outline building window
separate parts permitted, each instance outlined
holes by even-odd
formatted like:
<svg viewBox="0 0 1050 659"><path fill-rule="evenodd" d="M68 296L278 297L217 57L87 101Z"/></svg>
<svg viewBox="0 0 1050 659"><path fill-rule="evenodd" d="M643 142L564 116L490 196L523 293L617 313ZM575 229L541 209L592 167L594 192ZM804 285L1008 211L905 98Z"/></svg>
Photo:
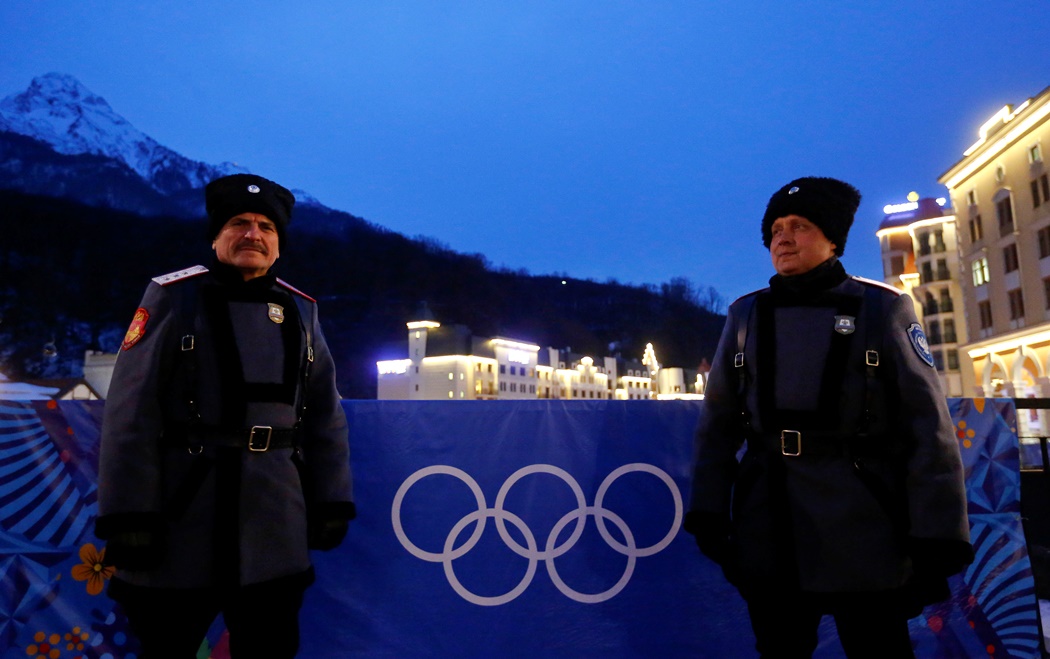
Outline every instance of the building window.
<svg viewBox="0 0 1050 659"><path fill-rule="evenodd" d="M940 324L937 320L931 320L927 326L927 333L928 343L931 345L937 345L942 343Z"/></svg>
<svg viewBox="0 0 1050 659"><path fill-rule="evenodd" d="M955 349L951 349L947 351L947 369L953 371L959 369L958 351Z"/></svg>
<svg viewBox="0 0 1050 659"><path fill-rule="evenodd" d="M956 343L957 341L953 319L948 318L944 320L943 326L944 332L943 337L945 343Z"/></svg>
<svg viewBox="0 0 1050 659"><path fill-rule="evenodd" d="M1036 143L1029 147L1028 154L1029 158L1029 162L1034 164L1042 161L1041 148L1040 144Z"/></svg>
<svg viewBox="0 0 1050 659"><path fill-rule="evenodd" d="M934 359L934 365L937 371L944 371L944 361L942 353L940 350L936 350L931 352Z"/></svg>
<svg viewBox="0 0 1050 659"><path fill-rule="evenodd" d="M993 321L991 305L989 301L983 301L978 303L979 316L980 320L980 330L988 329L992 327Z"/></svg>
<svg viewBox="0 0 1050 659"><path fill-rule="evenodd" d="M916 233L916 240L919 246L919 256L928 256L931 252L929 237L929 231L920 231Z"/></svg>
<svg viewBox="0 0 1050 659"><path fill-rule="evenodd" d="M1039 259L1050 257L1050 227L1046 227L1039 230L1037 234L1039 246Z"/></svg>
<svg viewBox="0 0 1050 659"><path fill-rule="evenodd" d="M937 280L943 281L950 279L950 274L948 268L946 259L938 259L937 261L936 274Z"/></svg>
<svg viewBox="0 0 1050 659"><path fill-rule="evenodd" d="M1005 168L1001 165L997 165L995 171L995 178L996 182L1001 184L1005 178Z"/></svg>
<svg viewBox="0 0 1050 659"><path fill-rule="evenodd" d="M1010 320L1016 320L1023 319L1025 313L1023 295L1021 289L1014 289L1008 292L1008 296L1010 308Z"/></svg>
<svg viewBox="0 0 1050 659"><path fill-rule="evenodd" d="M890 262L890 271L891 276L898 276L904 272L904 260L903 256L892 256Z"/></svg>
<svg viewBox="0 0 1050 659"><path fill-rule="evenodd" d="M1030 186L1033 204L1033 208L1037 208L1043 203L1050 201L1050 181L1047 174L1044 174L1037 179L1030 180Z"/></svg>
<svg viewBox="0 0 1050 659"><path fill-rule="evenodd" d="M1014 231L1014 222L1010 195L1008 194L996 203L997 216L1000 232L1000 236L1004 236Z"/></svg>
<svg viewBox="0 0 1050 659"><path fill-rule="evenodd" d="M989 280L989 272L987 258L982 258L975 260L972 264L973 285L976 287L986 284Z"/></svg>
<svg viewBox="0 0 1050 659"><path fill-rule="evenodd" d="M1004 267L1004 271L1008 273L1016 271L1019 267L1018 262L1018 253L1016 243L1009 245L1003 249Z"/></svg>
<svg viewBox="0 0 1050 659"><path fill-rule="evenodd" d="M976 189L972 189L967 192L967 205L972 207L977 205L976 194Z"/></svg>
<svg viewBox="0 0 1050 659"><path fill-rule="evenodd" d="M506 372L506 365L504 364L500 364L499 367L499 373L501 374L505 374Z"/></svg>
<svg viewBox="0 0 1050 659"><path fill-rule="evenodd" d="M949 289L944 288L940 290L940 298L939 307L942 312L952 312L954 308Z"/></svg>
<svg viewBox="0 0 1050 659"><path fill-rule="evenodd" d="M937 229L933 234L933 251L936 253L942 253L946 251L946 246L942 229Z"/></svg>
<svg viewBox="0 0 1050 659"><path fill-rule="evenodd" d="M983 239L983 230L981 216L978 214L969 219L969 229L971 242L976 242Z"/></svg>
<svg viewBox="0 0 1050 659"><path fill-rule="evenodd" d="M512 382L511 384L510 382L510 391L512 392L516 392L517 390L517 384Z"/></svg>
<svg viewBox="0 0 1050 659"><path fill-rule="evenodd" d="M1043 279L1044 288L1045 308L1050 310L1050 276Z"/></svg>

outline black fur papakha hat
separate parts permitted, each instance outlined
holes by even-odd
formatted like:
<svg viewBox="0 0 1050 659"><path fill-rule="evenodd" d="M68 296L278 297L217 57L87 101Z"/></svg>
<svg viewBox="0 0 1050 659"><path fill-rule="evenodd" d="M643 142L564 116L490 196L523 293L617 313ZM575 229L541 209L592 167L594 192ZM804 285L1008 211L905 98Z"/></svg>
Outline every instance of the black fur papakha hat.
<svg viewBox="0 0 1050 659"><path fill-rule="evenodd" d="M276 224L281 246L284 246L285 230L291 219L291 214L295 201L294 195L287 189L276 183L260 176L249 174L236 174L212 180L205 188L205 201L209 222L210 239L214 239L228 220L237 215L244 213L258 213L264 215Z"/></svg>
<svg viewBox="0 0 1050 659"><path fill-rule="evenodd" d="M848 233L861 200L861 193L850 184L830 177L802 177L794 180L781 188L770 198L762 222L763 245L769 250L772 241L771 228L776 219L794 214L805 218L820 228L824 234L835 246L835 255L842 257Z"/></svg>

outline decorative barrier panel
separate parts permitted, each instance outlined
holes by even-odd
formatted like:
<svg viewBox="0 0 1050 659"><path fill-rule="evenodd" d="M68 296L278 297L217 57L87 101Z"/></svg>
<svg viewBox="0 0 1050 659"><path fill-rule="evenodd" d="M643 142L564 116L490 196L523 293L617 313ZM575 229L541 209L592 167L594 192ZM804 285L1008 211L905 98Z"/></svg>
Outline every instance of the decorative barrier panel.
<svg viewBox="0 0 1050 659"><path fill-rule="evenodd" d="M679 401L539 401L453 402L347 401L358 517L339 549L314 555L318 581L308 592L302 615L302 656L314 658L361 656L741 657L755 654L744 603L680 528L689 491L692 433L702 403ZM93 535L101 402L0 403L0 657L135 657L137 649L120 611L102 592L112 572L98 563L102 545ZM1040 636L1033 582L1019 515L1019 480L1015 412L1009 400L950 400L966 470L971 525L978 558L965 574L952 578L953 597L910 622L918 657L1039 656ZM830 619L824 619L817 657L842 657ZM228 657L220 620L202 647L201 657Z"/></svg>

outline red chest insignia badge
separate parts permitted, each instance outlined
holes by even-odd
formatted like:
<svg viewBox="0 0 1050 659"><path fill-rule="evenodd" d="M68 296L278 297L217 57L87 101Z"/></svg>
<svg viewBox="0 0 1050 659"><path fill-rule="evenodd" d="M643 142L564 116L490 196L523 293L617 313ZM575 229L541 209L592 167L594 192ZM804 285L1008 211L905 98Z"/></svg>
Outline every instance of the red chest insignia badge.
<svg viewBox="0 0 1050 659"><path fill-rule="evenodd" d="M144 337L147 323L149 316L149 312L144 308L139 307L136 311L130 326L126 334L122 343L122 350L126 351L133 347L136 343Z"/></svg>

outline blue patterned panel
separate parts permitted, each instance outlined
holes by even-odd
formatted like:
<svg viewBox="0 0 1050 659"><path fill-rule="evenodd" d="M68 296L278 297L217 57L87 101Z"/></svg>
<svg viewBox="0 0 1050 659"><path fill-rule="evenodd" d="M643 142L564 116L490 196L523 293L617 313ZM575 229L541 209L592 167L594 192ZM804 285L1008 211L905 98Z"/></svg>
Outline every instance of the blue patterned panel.
<svg viewBox="0 0 1050 659"><path fill-rule="evenodd" d="M0 531L24 538L35 543L45 543L55 547L70 547L76 544L94 518L95 508L93 501L94 486L78 468L80 461L76 451L69 445L75 440L72 431L65 424L55 437L45 426L34 404L3 402L0 406ZM54 410L53 414L62 417L52 401L44 405L42 411Z"/></svg>

